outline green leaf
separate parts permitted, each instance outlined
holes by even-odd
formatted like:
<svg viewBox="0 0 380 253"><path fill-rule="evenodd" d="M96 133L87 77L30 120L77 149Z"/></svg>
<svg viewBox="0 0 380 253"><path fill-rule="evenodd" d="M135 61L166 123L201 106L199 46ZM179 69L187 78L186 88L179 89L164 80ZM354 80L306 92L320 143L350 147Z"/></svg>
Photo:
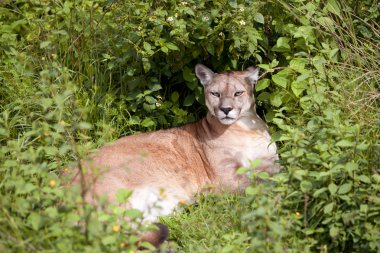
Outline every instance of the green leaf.
<svg viewBox="0 0 380 253"><path fill-rule="evenodd" d="M305 192L309 192L312 188L313 186L311 182L306 180L303 180L301 183L300 187L302 192L307 193Z"/></svg>
<svg viewBox="0 0 380 253"><path fill-rule="evenodd" d="M78 124L78 128L84 130L88 130L92 129L92 125L90 123L86 122L81 122Z"/></svg>
<svg viewBox="0 0 380 253"><path fill-rule="evenodd" d="M190 82L194 82L192 81L196 80L196 78L194 73L191 69L186 66L185 66L183 70L182 75L185 81Z"/></svg>
<svg viewBox="0 0 380 253"><path fill-rule="evenodd" d="M151 244L147 242L140 242L139 245L139 247L142 247L145 251L145 249L154 252L152 251L156 251L156 247Z"/></svg>
<svg viewBox="0 0 380 253"><path fill-rule="evenodd" d="M304 73L305 71L306 59L298 58L300 59L294 59L290 61L289 66L292 69L300 73Z"/></svg>
<svg viewBox="0 0 380 253"><path fill-rule="evenodd" d="M126 210L125 209L122 205L117 205L119 206L112 206L112 208L113 214L117 215L121 215L125 213Z"/></svg>
<svg viewBox="0 0 380 253"><path fill-rule="evenodd" d="M10 137L9 136L10 132L8 129L0 128L0 136L2 136L6 138Z"/></svg>
<svg viewBox="0 0 380 253"><path fill-rule="evenodd" d="M43 98L39 100L41 105L43 106L44 110L50 109L52 104L53 104L53 100L49 98Z"/></svg>
<svg viewBox="0 0 380 253"><path fill-rule="evenodd" d="M215 48L213 44L207 44L206 48L208 52L212 55L215 55Z"/></svg>
<svg viewBox="0 0 380 253"><path fill-rule="evenodd" d="M262 164L263 161L260 159L255 159L255 160L250 162L250 167L253 169L257 168L258 166Z"/></svg>
<svg viewBox="0 0 380 253"><path fill-rule="evenodd" d="M68 34L66 30L56 30L51 32L53 33L51 34L55 34L64 36L68 36Z"/></svg>
<svg viewBox="0 0 380 253"><path fill-rule="evenodd" d="M284 229L284 226L277 222L271 222L268 224L270 228L272 231L276 231L276 234L279 235L286 235L284 234L289 232L288 231ZM280 251L275 251L278 252L282 252L282 248Z"/></svg>
<svg viewBox="0 0 380 253"><path fill-rule="evenodd" d="M135 125L136 125L140 124L140 120L141 121L139 117L137 116L131 116L129 120L128 119L128 124Z"/></svg>
<svg viewBox="0 0 380 253"><path fill-rule="evenodd" d="M256 91L260 91L268 87L269 87L270 83L270 80L265 78L266 79L259 80L257 84L256 85L255 91L256 89Z"/></svg>
<svg viewBox="0 0 380 253"><path fill-rule="evenodd" d="M352 187L352 183L346 183L342 185L339 188L338 194L342 195L345 194L346 194L351 191Z"/></svg>
<svg viewBox="0 0 380 253"><path fill-rule="evenodd" d="M236 172L236 174L241 175L246 173L250 171L250 169L245 167L240 167Z"/></svg>
<svg viewBox="0 0 380 253"><path fill-rule="evenodd" d="M63 155L67 154L71 149L72 151L72 149L71 145L65 144L64 144L60 146L58 151L59 153L59 155Z"/></svg>
<svg viewBox="0 0 380 253"><path fill-rule="evenodd" d="M145 118L141 123L142 126L145 127L150 127L155 126L155 122L150 118Z"/></svg>
<svg viewBox="0 0 380 253"><path fill-rule="evenodd" d="M37 187L34 185L30 183L25 183L23 184L18 186L16 191L18 195L19 194L24 194L29 193L36 189Z"/></svg>
<svg viewBox="0 0 380 253"><path fill-rule="evenodd" d="M342 140L336 143L336 145L340 147L353 147L354 145L355 144L350 141L346 140Z"/></svg>
<svg viewBox="0 0 380 253"><path fill-rule="evenodd" d="M278 93L274 93L270 94L270 101L271 105L272 105L276 107L277 107L281 106L282 102L282 95L281 95Z"/></svg>
<svg viewBox="0 0 380 253"><path fill-rule="evenodd" d="M357 178L362 182L370 184L371 182L370 178L368 176L364 175L361 175Z"/></svg>
<svg viewBox="0 0 380 253"><path fill-rule="evenodd" d="M74 213L68 213L66 217L66 221L69 223L76 223L80 220L80 216L78 214Z"/></svg>
<svg viewBox="0 0 380 253"><path fill-rule="evenodd" d="M272 46L272 51L279 52L287 52L291 50L290 45L289 46L290 39L286 37L279 37L277 40L276 44L273 48Z"/></svg>
<svg viewBox="0 0 380 253"><path fill-rule="evenodd" d="M260 68L265 70L269 72L274 72L273 68L272 70L269 64L259 64L256 66L260 67Z"/></svg>
<svg viewBox="0 0 380 253"><path fill-rule="evenodd" d="M171 101L173 102L177 102L179 98L179 93L175 91L175 93L174 91L171 95Z"/></svg>
<svg viewBox="0 0 380 253"><path fill-rule="evenodd" d="M330 60L334 60L335 59L336 60L337 53L339 52L339 48L334 48L336 49L332 49L329 53L329 58Z"/></svg>
<svg viewBox="0 0 380 253"><path fill-rule="evenodd" d="M315 28L315 27L307 25L305 26L303 26L297 27L297 31L295 32L293 36L296 38L304 38L306 42L314 43L316 39L316 37L313 31ZM322 58L321 56L320 58Z"/></svg>
<svg viewBox="0 0 380 253"><path fill-rule="evenodd" d="M51 44L51 41L44 41L40 43L40 48L43 49L47 47Z"/></svg>
<svg viewBox="0 0 380 253"><path fill-rule="evenodd" d="M149 87L151 91L157 91L162 89L162 86L159 84L155 84Z"/></svg>
<svg viewBox="0 0 380 253"><path fill-rule="evenodd" d="M140 211L136 209L129 209L125 211L126 218L127 217L133 219L140 218L142 216L141 211Z"/></svg>
<svg viewBox="0 0 380 253"><path fill-rule="evenodd" d="M364 151L368 149L369 145L370 144L362 143L358 145L357 144L356 149L360 151Z"/></svg>
<svg viewBox="0 0 380 253"><path fill-rule="evenodd" d="M42 224L42 217L38 214L34 212L32 212L29 216L27 222L28 220L28 224L30 224L32 228L36 231L39 230Z"/></svg>
<svg viewBox="0 0 380 253"><path fill-rule="evenodd" d="M158 101L156 99L151 96L145 96L145 101L149 103L150 104L154 104Z"/></svg>
<svg viewBox="0 0 380 253"><path fill-rule="evenodd" d="M264 171L257 173L257 177L263 180L268 180L270 177L269 173Z"/></svg>
<svg viewBox="0 0 380 253"><path fill-rule="evenodd" d="M332 202L328 204L324 207L324 213L326 214L330 214L332 211L334 207L334 203Z"/></svg>
<svg viewBox="0 0 380 253"><path fill-rule="evenodd" d="M132 194L132 190L126 189L119 189L116 193L116 198L117 202L122 203L123 203L127 202L129 198Z"/></svg>
<svg viewBox="0 0 380 253"><path fill-rule="evenodd" d="M333 29L335 24L335 22L329 17L321 17L317 18L317 20L320 25L328 27L329 29Z"/></svg>
<svg viewBox="0 0 380 253"><path fill-rule="evenodd" d="M221 253L228 253L235 252L235 247L237 246L231 245L223 245L223 247L220 252Z"/></svg>
<svg viewBox="0 0 380 253"><path fill-rule="evenodd" d="M378 174L373 174L371 178L373 179L375 183L380 184L380 175Z"/></svg>
<svg viewBox="0 0 380 253"><path fill-rule="evenodd" d="M162 52L166 53L170 52L169 51L168 47L164 46L162 46L161 49Z"/></svg>
<svg viewBox="0 0 380 253"><path fill-rule="evenodd" d="M46 153L47 156L53 156L57 155L59 151L57 147L53 146L46 146L44 149Z"/></svg>
<svg viewBox="0 0 380 253"><path fill-rule="evenodd" d="M230 59L231 65L232 63L233 68L237 68L237 60L233 59Z"/></svg>
<svg viewBox="0 0 380 253"><path fill-rule="evenodd" d="M188 95L185 97L184 103L183 101L183 106L189 106L193 105L194 101L195 101L195 97L193 93Z"/></svg>
<svg viewBox="0 0 380 253"><path fill-rule="evenodd" d="M262 40L262 36L255 28L249 27L250 28L246 28L245 31L248 36L248 49L251 54L255 54L255 56L258 60L261 56L259 55L254 53L257 51L258 40Z"/></svg>
<svg viewBox="0 0 380 253"><path fill-rule="evenodd" d="M328 190L326 189L328 188L324 187L322 188L317 190L313 193L313 197L316 198L317 198L323 193Z"/></svg>
<svg viewBox="0 0 380 253"><path fill-rule="evenodd" d="M258 101L266 101L270 99L270 96L271 94L267 92L263 92L259 94L257 98Z"/></svg>
<svg viewBox="0 0 380 253"><path fill-rule="evenodd" d="M363 213L368 213L368 210L369 208L367 204L361 204L360 207L360 212Z"/></svg>
<svg viewBox="0 0 380 253"><path fill-rule="evenodd" d="M310 77L309 73L304 73L300 75L299 75L296 80L296 82L301 82L306 80Z"/></svg>
<svg viewBox="0 0 380 253"><path fill-rule="evenodd" d="M147 42L143 42L143 48L148 51L152 50L151 49L151 45Z"/></svg>
<svg viewBox="0 0 380 253"><path fill-rule="evenodd" d="M288 79L284 76L282 72L280 72L272 76L272 79L274 83L278 86L283 87L281 88L285 88L287 87Z"/></svg>
<svg viewBox="0 0 380 253"><path fill-rule="evenodd" d="M328 187L329 190L331 195L335 195L338 189L338 186L336 184L332 183L330 183Z"/></svg>
<svg viewBox="0 0 380 253"><path fill-rule="evenodd" d="M195 90L195 92L197 92L196 88L198 87L198 83L195 78L194 81L190 82L186 82L187 87L193 91ZM197 97L197 94L194 95Z"/></svg>
<svg viewBox="0 0 380 253"><path fill-rule="evenodd" d="M268 122L272 122L272 120L273 120L275 116L275 113L272 109L268 109L267 113L265 115L265 120Z"/></svg>
<svg viewBox="0 0 380 253"><path fill-rule="evenodd" d="M236 0L231 0L228 2L231 7L233 8L237 8L238 7L237 2Z"/></svg>
<svg viewBox="0 0 380 253"><path fill-rule="evenodd" d="M260 217L263 217L267 212L266 208L264 207L258 207L255 212L256 215Z"/></svg>
<svg viewBox="0 0 380 253"><path fill-rule="evenodd" d="M58 209L55 207L49 207L45 209L45 215L46 213L48 217L51 218L55 218L59 215L58 213Z"/></svg>
<svg viewBox="0 0 380 253"><path fill-rule="evenodd" d="M167 42L166 44L165 42L165 45L168 49L177 51L180 49L175 44L171 42Z"/></svg>
<svg viewBox="0 0 380 253"><path fill-rule="evenodd" d="M340 3L339 5L338 1L334 0L328 0L327 3L327 10L332 13L341 17L341 12Z"/></svg>
<svg viewBox="0 0 380 253"><path fill-rule="evenodd" d="M253 195L253 196L257 194L258 191L257 188L255 188L251 186L250 186L245 189L245 193L248 195Z"/></svg>
<svg viewBox="0 0 380 253"><path fill-rule="evenodd" d="M144 71L147 72L151 69L151 64L149 59L144 57L142 60Z"/></svg>
<svg viewBox="0 0 380 253"><path fill-rule="evenodd" d="M109 235L102 238L102 242L104 245L108 245L115 244L116 242L116 240L115 236Z"/></svg>
<svg viewBox="0 0 380 253"><path fill-rule="evenodd" d="M291 83L291 88L294 94L297 98L300 97L300 96L307 87L307 82L299 82L295 81Z"/></svg>
<svg viewBox="0 0 380 253"><path fill-rule="evenodd" d="M254 18L255 21L259 23L264 24L264 16L260 13L255 13Z"/></svg>
<svg viewBox="0 0 380 253"><path fill-rule="evenodd" d="M329 231L330 236L333 237L333 238L338 236L339 234L339 228L334 226L332 226Z"/></svg>

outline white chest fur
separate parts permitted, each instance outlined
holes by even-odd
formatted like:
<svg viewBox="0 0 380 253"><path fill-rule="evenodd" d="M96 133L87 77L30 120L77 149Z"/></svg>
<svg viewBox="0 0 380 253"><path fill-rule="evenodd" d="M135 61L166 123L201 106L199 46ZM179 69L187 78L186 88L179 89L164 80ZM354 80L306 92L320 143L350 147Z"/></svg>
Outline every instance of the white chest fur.
<svg viewBox="0 0 380 253"><path fill-rule="evenodd" d="M234 139L233 143L230 147L236 161L240 161L241 166L250 167L252 162L256 160L260 160L260 167L266 167L262 169L268 169L268 166L274 165L274 161L278 159L277 153L277 149L275 144L271 142L271 138L264 122L258 117L252 118L244 118L238 121L237 124L242 131L237 130L232 132L230 138L232 137ZM276 173L278 168L269 168L270 172L274 169Z"/></svg>

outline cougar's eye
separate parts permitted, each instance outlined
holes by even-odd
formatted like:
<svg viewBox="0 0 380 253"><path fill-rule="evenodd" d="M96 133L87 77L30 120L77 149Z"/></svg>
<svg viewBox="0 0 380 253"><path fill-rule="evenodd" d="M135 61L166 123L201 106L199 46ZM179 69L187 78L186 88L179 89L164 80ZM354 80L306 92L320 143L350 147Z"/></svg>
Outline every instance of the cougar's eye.
<svg viewBox="0 0 380 253"><path fill-rule="evenodd" d="M216 97L220 97L220 93L218 92L210 92L211 94L212 95Z"/></svg>
<svg viewBox="0 0 380 253"><path fill-rule="evenodd" d="M237 97L237 96L241 96L244 92L245 91L237 91L239 92L235 92L234 96Z"/></svg>

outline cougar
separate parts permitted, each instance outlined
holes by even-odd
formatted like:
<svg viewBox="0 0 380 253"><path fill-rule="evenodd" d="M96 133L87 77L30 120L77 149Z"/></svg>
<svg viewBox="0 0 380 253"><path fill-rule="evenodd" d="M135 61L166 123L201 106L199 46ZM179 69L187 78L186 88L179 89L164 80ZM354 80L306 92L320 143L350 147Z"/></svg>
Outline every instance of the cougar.
<svg viewBox="0 0 380 253"><path fill-rule="evenodd" d="M156 222L158 216L171 214L179 203L192 202L196 194L206 190L215 192L228 191L242 191L250 182L246 176L236 174L236 170L240 167L250 167L251 161L260 160L259 164L254 170L259 171L265 171L271 174L279 172L279 166L275 162L278 158L275 144L271 142L271 138L267 126L256 113L253 91L259 76L259 69L251 67L243 71L235 71L223 73L215 73L204 65L198 64L195 68L196 75L204 87L205 100L208 110L207 116L197 122L174 128L124 137L112 143L101 148L94 154L83 161L83 166L87 172L82 177L88 188L86 192L86 200L94 203L99 195L106 195L112 203L118 190L124 188L132 189L133 191L126 208L135 208L142 212L144 220L151 222ZM160 224L157 232L144 235L142 239L158 245L166 238L167 228ZM76 176L75 181L79 183L80 177ZM100 171L96 173L92 172L95 168ZM96 175L97 181L92 178Z"/></svg>

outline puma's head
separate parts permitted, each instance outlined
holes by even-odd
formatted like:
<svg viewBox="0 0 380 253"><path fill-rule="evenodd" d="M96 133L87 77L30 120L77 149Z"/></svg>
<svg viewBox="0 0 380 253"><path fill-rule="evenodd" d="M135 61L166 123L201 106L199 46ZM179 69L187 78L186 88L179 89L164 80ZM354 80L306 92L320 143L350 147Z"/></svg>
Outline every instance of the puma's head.
<svg viewBox="0 0 380 253"><path fill-rule="evenodd" d="M259 69L251 67L244 71L238 71L223 73L215 73L204 65L198 64L195 68L196 74L202 84L205 88L205 101L210 113L218 119L222 124L227 125L233 124L235 122L240 118L246 116L251 113L254 108L253 88L258 79Z"/></svg>

